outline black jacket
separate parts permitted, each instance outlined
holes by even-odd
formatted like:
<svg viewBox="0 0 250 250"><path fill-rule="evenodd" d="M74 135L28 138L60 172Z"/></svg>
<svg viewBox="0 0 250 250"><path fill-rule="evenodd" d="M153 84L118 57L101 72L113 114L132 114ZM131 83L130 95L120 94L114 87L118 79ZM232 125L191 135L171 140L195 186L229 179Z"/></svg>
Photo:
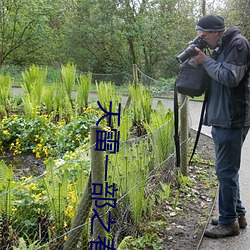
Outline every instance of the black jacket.
<svg viewBox="0 0 250 250"><path fill-rule="evenodd" d="M233 27L227 30L222 38L221 44L218 49L214 51L212 57L207 57L203 64L205 69L211 78L208 95L208 100L205 117L204 118L204 125L213 126L217 126L225 128L238 128L248 126L250 126L250 74L249 76L250 68L250 46L248 40L240 34L240 30L236 27Z"/></svg>

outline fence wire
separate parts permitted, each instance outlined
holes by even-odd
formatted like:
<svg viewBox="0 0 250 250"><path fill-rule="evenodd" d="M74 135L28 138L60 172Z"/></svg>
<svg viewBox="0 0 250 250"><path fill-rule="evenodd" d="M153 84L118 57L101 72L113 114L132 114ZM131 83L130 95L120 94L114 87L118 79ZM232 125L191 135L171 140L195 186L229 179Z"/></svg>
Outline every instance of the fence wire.
<svg viewBox="0 0 250 250"><path fill-rule="evenodd" d="M54 250L61 249L91 249L90 243L93 239L91 227L93 213L93 202L90 197L92 190L91 181L91 168L89 160L75 162L71 159L59 161L48 160L45 166L39 166L43 171L42 175L26 177L19 179L21 185L12 189L12 184L16 181L14 176L8 171L8 167L2 161L0 177L5 179L1 183L0 206L1 210L0 219L0 249L50 249ZM117 199L115 208L106 209L105 218L111 214L111 220L116 222L110 226L110 231L107 235L107 239L112 240L113 248L108 249L116 249L128 236L135 237L143 232L138 229L141 222L154 216L154 205L161 197L161 183L167 184L171 182L175 164L175 157L173 135L173 116L169 121L143 136L120 142L120 151L109 159L108 180L116 185L118 189L116 197ZM152 86L160 83L140 71L142 83ZM96 81L113 81L110 75L94 75ZM90 159L91 147L79 153ZM127 73L121 77L118 73L115 77L120 77L126 81L130 78ZM170 92L172 87L170 85L165 88ZM187 104L183 103L182 108Z"/></svg>

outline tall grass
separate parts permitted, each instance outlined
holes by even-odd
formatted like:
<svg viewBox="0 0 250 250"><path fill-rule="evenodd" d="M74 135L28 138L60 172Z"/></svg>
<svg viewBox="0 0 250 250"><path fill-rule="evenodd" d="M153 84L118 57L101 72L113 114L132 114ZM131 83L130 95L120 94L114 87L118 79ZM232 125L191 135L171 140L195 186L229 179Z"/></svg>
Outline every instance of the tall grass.
<svg viewBox="0 0 250 250"><path fill-rule="evenodd" d="M120 102L121 104L122 99L120 95L117 94L116 90L116 86L110 82L99 82L101 83L96 83L96 87L98 96L98 99L101 105L104 109L104 110L109 111L110 109L110 102L112 102L112 112L117 113L118 111L118 106ZM117 125L117 116L112 116L111 119L111 127L113 127L116 123Z"/></svg>
<svg viewBox="0 0 250 250"><path fill-rule="evenodd" d="M88 106L90 92L91 88L92 79L92 75L90 72L86 75L80 75L78 80L79 84L77 88L76 105L78 107L79 113L83 108L87 108Z"/></svg>
<svg viewBox="0 0 250 250"><path fill-rule="evenodd" d="M12 213L13 199L13 195L10 191L13 187L14 179L12 167L11 165L7 166L6 165L3 160L1 161L0 162L0 214L4 216L4 219L5 223L8 223L11 217Z"/></svg>
<svg viewBox="0 0 250 250"><path fill-rule="evenodd" d="M62 85L64 88L71 102L72 102L72 93L75 86L76 78L76 65L69 63L67 63L66 66L61 66L61 71Z"/></svg>
<svg viewBox="0 0 250 250"><path fill-rule="evenodd" d="M10 95L11 91L12 84L12 80L10 74L8 73L5 75L0 75L0 115L7 116L9 108L9 99L8 99Z"/></svg>
<svg viewBox="0 0 250 250"><path fill-rule="evenodd" d="M24 82L20 84L24 92L24 96L23 98L25 113L30 117L35 117L38 111L39 114L40 110L40 107L42 102L43 94L44 87L46 82L47 68L41 68L37 66L33 65L29 68L30 69L22 72Z"/></svg>
<svg viewBox="0 0 250 250"><path fill-rule="evenodd" d="M153 99L151 93L148 89L144 89L144 87L141 83L136 85L129 85L129 90L131 98L132 103L131 105L133 117L133 124L136 128L138 137L139 136L144 135L146 132L144 127L144 123L150 123L152 108L152 101Z"/></svg>
<svg viewBox="0 0 250 250"><path fill-rule="evenodd" d="M160 163L167 159L169 155L173 152L174 145L173 136L174 125L173 112L169 110L167 111L161 101L159 101L155 110L154 109L151 115L151 122L145 124L146 129L149 134L150 132L151 144L153 147L154 154L155 156L155 160L159 163Z"/></svg>

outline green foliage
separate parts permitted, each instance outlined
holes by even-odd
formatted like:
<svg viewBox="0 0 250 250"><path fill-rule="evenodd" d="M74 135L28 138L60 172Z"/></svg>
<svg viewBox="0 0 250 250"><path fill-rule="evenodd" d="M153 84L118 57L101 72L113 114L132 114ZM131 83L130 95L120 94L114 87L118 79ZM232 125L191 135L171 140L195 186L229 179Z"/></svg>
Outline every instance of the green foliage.
<svg viewBox="0 0 250 250"><path fill-rule="evenodd" d="M69 99L72 100L72 92L74 88L76 79L76 66L74 64L68 63L67 62L66 66L61 66L61 70L62 84L63 88L64 88Z"/></svg>
<svg viewBox="0 0 250 250"><path fill-rule="evenodd" d="M12 212L13 200L13 196L11 192L10 191L13 187L14 182L12 166L11 165L7 167L3 160L1 160L0 163L0 214L5 216L5 219L7 223L8 221L9 223Z"/></svg>
<svg viewBox="0 0 250 250"><path fill-rule="evenodd" d="M174 127L173 116L173 112L169 110L167 112L163 104L159 101L155 110L153 112L152 110L151 120L150 124L146 123L145 127L148 133L152 132L151 133L150 137L152 141L152 144L156 161L160 163L167 159L167 158L171 153L173 150L174 145L173 138L173 131Z"/></svg>
<svg viewBox="0 0 250 250"><path fill-rule="evenodd" d="M3 11L3 17L1 21L2 47L3 47L0 59L0 64L7 63L22 65L29 65L33 63L56 65L70 61L79 65L80 70L85 72L90 71L101 73L121 72L130 68L132 63L138 64L143 71L148 75L155 78L163 77L174 77L178 72L178 64L175 58L187 45L188 41L192 40L195 35L194 27L198 16L205 14L197 12L196 1L165 0L145 1L121 3L118 4L114 1L107 0L103 1L93 0L69 1L65 0L57 1L33 1L23 0L14 2L4 1L0 4ZM228 19L234 17L234 25L236 20L243 24L247 17L247 11L239 5L245 4L241 2L237 4L230 1L221 10L219 5L209 3L205 6L208 13L220 14L223 10ZM232 4L235 8L228 9ZM67 5L67 11L64 10Z"/></svg>
<svg viewBox="0 0 250 250"><path fill-rule="evenodd" d="M120 102L121 104L121 96L120 96L116 93L116 89L115 84L114 84L110 82L99 82L101 83L96 83L96 87L98 96L98 100L103 108L104 110L109 111L110 109L110 105L112 102L112 107L111 111L115 113L119 112L118 111L118 106ZM117 124L118 118L117 116L112 116L111 119L111 126L109 127L113 127L115 123L116 124ZM107 123L106 125L108 125L108 120Z"/></svg>
<svg viewBox="0 0 250 250"><path fill-rule="evenodd" d="M160 202L161 204L164 200L168 200L171 192L171 182L169 183L164 183L160 182L160 187L161 187L159 191L158 192L160 198Z"/></svg>
<svg viewBox="0 0 250 250"><path fill-rule="evenodd" d="M51 113L52 113L54 106L54 95L56 86L54 83L53 85L47 86L46 87L44 90L44 92L43 101L46 109L46 113L50 114Z"/></svg>
<svg viewBox="0 0 250 250"><path fill-rule="evenodd" d="M62 228L63 228L64 218L64 212L66 209L67 204L67 200L68 184L67 186L68 178L66 172L57 171L53 170L57 167L56 166L53 160L51 159L47 162L46 167L46 178L44 178L44 182L48 195L50 211L56 224L57 229Z"/></svg>
<svg viewBox="0 0 250 250"><path fill-rule="evenodd" d="M1 1L0 7L2 11L2 15L0 29L2 36L1 42L2 46L0 60L1 66L5 61L10 61L16 64L21 64L27 60L27 58L34 58L34 52L42 48L48 42L46 38L48 33L49 29L48 25L46 25L47 19L44 14L48 11L47 6L43 1L35 1L31 2L27 0L23 0L21 1L15 1L15 3L7 1Z"/></svg>
<svg viewBox="0 0 250 250"><path fill-rule="evenodd" d="M22 71L22 74L24 81L21 85L23 90L24 90L24 96L23 100L24 104L24 110L27 116L34 118L37 114L37 111L39 115L39 113L43 95L43 91L44 87L46 81L47 69L43 69L37 66L33 65L29 68L29 70Z"/></svg>
<svg viewBox="0 0 250 250"><path fill-rule="evenodd" d="M130 132L132 125L132 119L130 110L126 109L125 110L121 117L121 121L119 129L120 133L120 139L121 141L125 141L129 139L130 137Z"/></svg>
<svg viewBox="0 0 250 250"><path fill-rule="evenodd" d="M23 237L20 237L18 241L18 246L13 246L13 250L34 250L39 248L40 246L40 245L39 241L36 241L32 242L32 240L28 237L30 236L25 235L27 239L27 243ZM47 247L43 247L44 250L49 250L49 248Z"/></svg>
<svg viewBox="0 0 250 250"><path fill-rule="evenodd" d="M82 73L79 77L79 84L77 88L77 95L76 100L77 106L79 111L77 112L81 112L82 109L88 107L89 97L90 92L91 88L92 79L92 75L89 71L87 75L82 75Z"/></svg>
<svg viewBox="0 0 250 250"><path fill-rule="evenodd" d="M142 219L142 214L145 209L145 203L144 194L146 182L146 179L148 175L148 166L152 156L151 155L149 150L149 146L147 140L140 139L142 140L133 142L130 146L124 143L120 144L120 150L118 154L109 157L110 161L109 166L109 174L110 182L118 184L118 197L122 197L126 194L128 194L128 204L127 204L130 208L135 224L138 226Z"/></svg>
<svg viewBox="0 0 250 250"><path fill-rule="evenodd" d="M135 85L129 85L130 94L132 102L132 107L134 119L134 124L138 125L144 122L146 123L150 123L152 104L152 96L149 90L147 89L142 90L144 88L142 84L139 84Z"/></svg>
<svg viewBox="0 0 250 250"><path fill-rule="evenodd" d="M85 143L88 139L90 126L96 121L98 112L90 106L83 114L67 124L64 122L57 124L51 122L49 116L37 116L35 120L24 116L13 116L0 120L0 147L1 151L8 150L12 150L14 155L26 152L33 152L37 158L62 155L68 151L72 151L83 143Z"/></svg>
<svg viewBox="0 0 250 250"><path fill-rule="evenodd" d="M163 250L163 243L162 241L156 233L145 233L142 237L136 238L129 236L124 238L122 242L119 245L117 249L120 250L129 250L146 249L159 250Z"/></svg>
<svg viewBox="0 0 250 250"><path fill-rule="evenodd" d="M76 210L78 200L84 188L89 172L89 155L78 149L89 140L89 127L98 120L102 114L91 106L84 108L81 115L74 109L78 104L69 98L73 97L69 93L73 91L72 79L75 79L75 69L64 70L64 84L55 83L46 91L47 99L43 96L39 109L42 112L51 112L43 116L36 114L35 118L25 115L16 115L4 118L0 123L0 146L2 151L11 149L15 155L24 152L34 152L37 158L54 156L59 158L64 156L63 160L55 162L51 159L47 160L44 178L36 183L22 182L25 187L13 193L16 199L14 205L16 210L14 218L17 222L17 227L22 228L29 224L28 230L24 229L22 237L26 234L36 243L37 231L37 219L41 216L56 227L49 226L49 234L55 236L63 235L69 227ZM157 110L151 111L152 97L148 90L143 91L141 86L135 90L133 102L137 104L139 99L142 107L136 106L143 126L148 126L149 135L136 139L127 141L130 137L130 130L132 126L132 112L129 108L122 113L120 130L121 136L120 152L114 155L110 155L109 174L108 178L110 183L116 183L118 187L117 198L127 197L122 200L128 209L134 224L138 228L155 204L148 206L149 202L146 196L145 190L150 167L154 164L166 159L171 152L171 147L166 147L166 140L171 142L172 130L172 113L165 110L162 104L158 104ZM112 111L117 112L118 105L121 101L121 97L117 95L114 84L102 82L97 87L99 100L105 110L109 110L110 101L112 101ZM24 76L26 83L35 82L36 68L31 67L30 71L25 71ZM160 249L156 239L146 237L138 241L138 247L146 246L149 239L155 244L156 249ZM32 96L32 84L25 84L24 90ZM89 86L82 86L82 90L89 92L90 77L85 83ZM164 190L166 198L169 196L170 188ZM158 130L159 127L164 127L164 130ZM39 87L36 93L41 93ZM117 124L115 119L112 124ZM59 119L55 118L58 114ZM49 100L49 96L53 101Z"/></svg>
<svg viewBox="0 0 250 250"><path fill-rule="evenodd" d="M0 75L0 116L7 116L7 115L9 108L9 103L8 99L11 93L12 80L9 73L5 74L7 75Z"/></svg>
<svg viewBox="0 0 250 250"><path fill-rule="evenodd" d="M32 176L28 177L29 178L22 177L22 179L17 182L15 186L17 188L14 190L12 190L12 193L15 198L13 205L13 211L12 217L14 221L13 224L14 228L18 231L21 227L23 231L19 234L24 237L28 234L30 240L35 240L37 236L38 232L38 227L37 226L43 218L48 218L49 210L48 202L49 200L46 194L45 188L41 180L39 179L36 181L32 180Z"/></svg>

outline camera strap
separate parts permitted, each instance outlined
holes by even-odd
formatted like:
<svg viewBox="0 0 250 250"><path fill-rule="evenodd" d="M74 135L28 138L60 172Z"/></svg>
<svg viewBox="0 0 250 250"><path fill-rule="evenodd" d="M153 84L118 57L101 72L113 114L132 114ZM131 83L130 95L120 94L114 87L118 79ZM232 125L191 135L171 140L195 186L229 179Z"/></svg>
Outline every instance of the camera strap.
<svg viewBox="0 0 250 250"><path fill-rule="evenodd" d="M205 91L205 94L202 106L200 117L198 128L196 135L196 137L192 153L190 157L189 164L191 164L193 156L194 156L198 143L202 127L203 119L204 115L207 102L207 98L208 94L207 96L208 92L207 94L208 91Z"/></svg>
<svg viewBox="0 0 250 250"><path fill-rule="evenodd" d="M178 97L178 93L176 87L176 83L174 86L174 124L175 132L174 136L176 155L176 167L179 168L181 160L180 159L180 147L179 128L179 112ZM196 135L195 142L193 148L192 153L189 160L189 164L191 164L194 154L195 154L199 139L202 127L203 119L205 111L207 101L208 91L205 91L205 95L204 100L202 106L199 123L197 133L196 131Z"/></svg>

